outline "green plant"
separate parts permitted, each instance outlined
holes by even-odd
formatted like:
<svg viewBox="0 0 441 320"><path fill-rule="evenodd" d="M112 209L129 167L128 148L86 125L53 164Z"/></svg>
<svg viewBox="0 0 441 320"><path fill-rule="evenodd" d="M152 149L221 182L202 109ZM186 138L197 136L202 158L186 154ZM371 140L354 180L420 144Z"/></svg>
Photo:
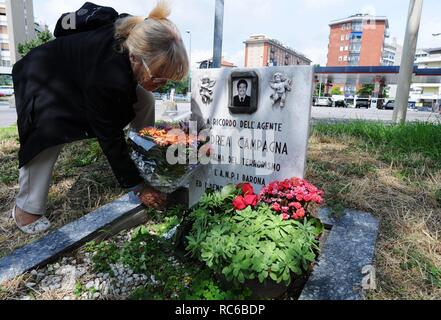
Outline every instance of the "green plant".
<svg viewBox="0 0 441 320"><path fill-rule="evenodd" d="M84 288L81 283L82 282L77 281L75 285L74 291L73 292L76 297L80 297L83 293L84 292Z"/></svg>
<svg viewBox="0 0 441 320"><path fill-rule="evenodd" d="M341 95L344 93L342 92L340 87L333 87L331 91L331 95Z"/></svg>
<svg viewBox="0 0 441 320"><path fill-rule="evenodd" d="M118 247L113 243L107 242L105 241L98 244L95 242L91 242L85 245L85 252L93 253L92 261L94 266L94 271L100 273L107 272L111 272L110 264L114 264L114 263L118 262L119 258Z"/></svg>
<svg viewBox="0 0 441 320"><path fill-rule="evenodd" d="M28 54L31 50L48 42L54 39L54 38L52 34L49 30L45 30L45 31L38 33L36 38L23 43L18 44L18 51L22 57L23 57Z"/></svg>
<svg viewBox="0 0 441 320"><path fill-rule="evenodd" d="M305 218L302 222L294 220L283 221L280 216L275 214L267 204L260 204L254 209L250 206L240 211L231 210L231 200L237 195L233 194L211 193L204 196L199 204L190 215L193 225L188 240L187 250L216 274L224 276L227 280L237 284L257 279L262 283L269 279L279 283L290 284L293 274L301 275L308 271L311 265L317 257L318 245L317 237L321 234L323 228L320 222L313 218L309 219Z"/></svg>

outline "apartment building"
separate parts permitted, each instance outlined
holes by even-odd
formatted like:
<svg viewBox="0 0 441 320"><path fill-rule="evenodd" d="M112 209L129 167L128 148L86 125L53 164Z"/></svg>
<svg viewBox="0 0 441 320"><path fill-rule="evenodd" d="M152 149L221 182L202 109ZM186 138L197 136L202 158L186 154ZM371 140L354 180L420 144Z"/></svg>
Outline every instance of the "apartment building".
<svg viewBox="0 0 441 320"><path fill-rule="evenodd" d="M0 0L0 46L1 50L0 55L0 74L10 74L12 71L12 67L15 62L21 58L17 50L18 44L23 43L32 39L36 36L34 23L33 0Z"/></svg>
<svg viewBox="0 0 441 320"><path fill-rule="evenodd" d="M383 55L385 39L389 37L388 29L389 25L388 19L385 17L369 15L370 14L357 14L347 18L333 21L329 24L330 28L330 34L329 38L327 66L381 66L383 63Z"/></svg>
<svg viewBox="0 0 441 320"><path fill-rule="evenodd" d="M300 53L277 40L271 39L264 35L252 35L245 43L245 67L256 68L270 66L280 66L303 65L310 65L312 61Z"/></svg>

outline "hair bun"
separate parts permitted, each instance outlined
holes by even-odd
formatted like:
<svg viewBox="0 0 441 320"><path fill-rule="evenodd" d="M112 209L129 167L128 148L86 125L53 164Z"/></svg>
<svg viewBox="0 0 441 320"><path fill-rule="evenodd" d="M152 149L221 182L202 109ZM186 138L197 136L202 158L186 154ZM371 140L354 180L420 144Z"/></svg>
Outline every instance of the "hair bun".
<svg viewBox="0 0 441 320"><path fill-rule="evenodd" d="M147 19L152 18L152 19L161 20L167 19L170 15L171 14L171 10L169 4L166 0L159 0L155 8L151 11Z"/></svg>

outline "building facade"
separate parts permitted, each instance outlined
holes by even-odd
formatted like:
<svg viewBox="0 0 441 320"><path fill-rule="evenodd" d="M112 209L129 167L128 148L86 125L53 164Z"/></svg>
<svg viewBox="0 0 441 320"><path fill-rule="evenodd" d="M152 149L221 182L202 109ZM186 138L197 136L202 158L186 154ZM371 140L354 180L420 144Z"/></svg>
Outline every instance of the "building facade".
<svg viewBox="0 0 441 320"><path fill-rule="evenodd" d="M330 28L330 32L328 50L327 66L381 66L383 63L383 55L385 38L389 37L388 33L389 23L387 17L374 16L366 14L357 14L347 18L334 21L329 24Z"/></svg>
<svg viewBox="0 0 441 320"><path fill-rule="evenodd" d="M410 100L415 103L419 107L425 106L428 107L433 107L437 101L441 102L441 83L415 83L411 85ZM441 48L430 48L428 49L418 49L415 60L415 65L419 68L441 68Z"/></svg>
<svg viewBox="0 0 441 320"><path fill-rule="evenodd" d="M245 67L254 68L273 66L305 65L310 65L312 61L300 53L276 40L268 38L264 35L252 35L245 43L246 46L245 51Z"/></svg>
<svg viewBox="0 0 441 320"><path fill-rule="evenodd" d="M401 64L402 55L403 47L399 44L398 43L396 38L394 38L392 42L386 43L385 42L383 53L383 60L382 65L385 66L400 66Z"/></svg>
<svg viewBox="0 0 441 320"><path fill-rule="evenodd" d="M1 50L0 73L5 74L11 74L13 64L22 57L18 52L18 44L34 39L36 36L34 23L33 2L32 0L0 0L0 42Z"/></svg>

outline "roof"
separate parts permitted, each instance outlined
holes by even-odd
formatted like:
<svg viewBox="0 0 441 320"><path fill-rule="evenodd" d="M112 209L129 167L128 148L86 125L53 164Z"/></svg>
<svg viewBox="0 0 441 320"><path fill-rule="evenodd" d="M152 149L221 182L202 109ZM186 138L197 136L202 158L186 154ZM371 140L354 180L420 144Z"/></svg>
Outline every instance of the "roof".
<svg viewBox="0 0 441 320"><path fill-rule="evenodd" d="M222 67L228 67L233 68L238 67L235 64L226 60L222 57L221 64ZM211 63L212 63L213 59L211 58L207 59L206 59L202 61L196 62L199 64L201 64L208 61Z"/></svg>
<svg viewBox="0 0 441 320"><path fill-rule="evenodd" d="M398 84L398 78L400 67L398 66L363 67L353 66L347 67L319 67L315 68L316 81L326 82L330 81L334 83L351 83L368 84L373 83L376 77L384 79L385 83L388 85ZM412 83L441 83L441 68L429 68L423 69L415 66L414 69Z"/></svg>
<svg viewBox="0 0 441 320"><path fill-rule="evenodd" d="M339 24L361 20L381 21L385 21L387 29L389 26L389 21L387 17L385 16L376 16L368 14L357 14L346 18L332 21L330 22L329 26L333 26L334 25Z"/></svg>

